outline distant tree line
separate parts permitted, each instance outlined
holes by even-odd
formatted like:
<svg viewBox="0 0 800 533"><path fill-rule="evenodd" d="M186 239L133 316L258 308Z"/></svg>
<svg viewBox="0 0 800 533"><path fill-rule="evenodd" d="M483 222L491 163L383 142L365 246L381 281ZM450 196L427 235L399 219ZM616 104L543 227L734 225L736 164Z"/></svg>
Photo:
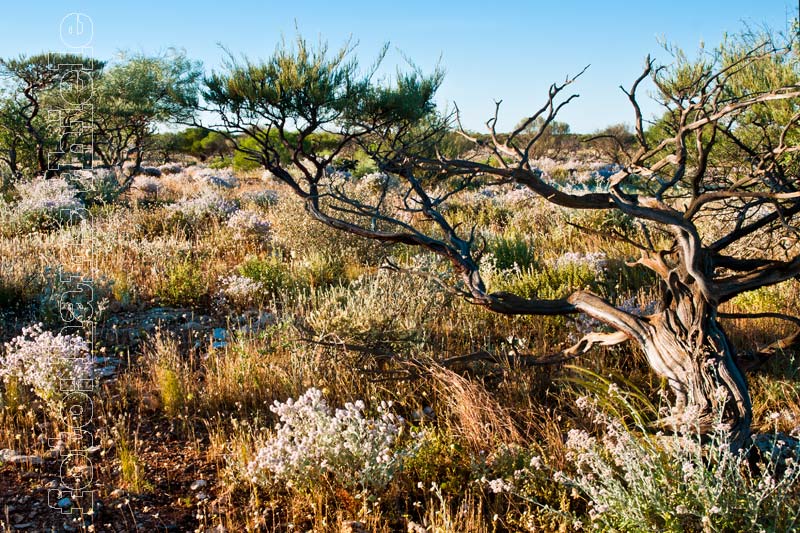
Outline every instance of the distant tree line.
<svg viewBox="0 0 800 533"><path fill-rule="evenodd" d="M211 164L228 165L244 170L262 167L258 154L262 152L261 142L267 142L288 158L289 154L273 130L261 140L239 132L228 135L195 124L199 107L203 76L201 64L187 58L183 52L171 50L161 55L123 54L111 61L102 61L70 54L49 53L0 59L0 173L3 189L21 179L39 175L50 177L68 169L95 167L115 168L121 173L134 174L144 160L165 163L188 157ZM558 152L578 150L589 139L606 154L619 150L619 140L634 142L634 135L623 126L616 126L592 136L571 133L567 123L554 121L545 125L532 155L538 157ZM441 137L439 149L447 157L463 156L475 146L453 130ZM322 151L338 146L338 135L317 132L303 139ZM336 164L345 167L367 159L365 152L354 145L338 153ZM533 136L543 124L527 124L518 138ZM476 133L476 138L489 143L490 135Z"/></svg>

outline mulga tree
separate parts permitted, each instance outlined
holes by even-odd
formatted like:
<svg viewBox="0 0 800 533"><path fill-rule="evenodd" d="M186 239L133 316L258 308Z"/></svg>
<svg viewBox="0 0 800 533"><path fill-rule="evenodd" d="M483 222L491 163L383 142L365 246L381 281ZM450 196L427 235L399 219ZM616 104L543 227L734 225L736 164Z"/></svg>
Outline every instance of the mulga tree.
<svg viewBox="0 0 800 533"><path fill-rule="evenodd" d="M118 62L109 66L95 85L92 115L95 154L105 166L121 168L132 157L134 162L133 171L141 166L143 156L154 139L156 126L171 121L176 122L190 120L197 105L198 84L201 76L200 64L190 61L182 52L172 51L164 55L152 57L141 55L125 56Z"/></svg>
<svg viewBox="0 0 800 533"><path fill-rule="evenodd" d="M204 100L218 118L218 129L304 200L309 215L326 225L371 239L420 247L447 259L458 276L453 288L472 303L506 315L588 315L605 325L560 353L560 360L586 353L594 346L633 343L641 349L653 371L668 384L674 399L672 415L665 422L676 424L689 423L706 433L725 429L734 448L744 445L749 435L752 408L748 388L736 351L722 325L720 306L741 294L800 276L796 225L800 206L796 163L800 92L794 55L786 46L740 39L691 61L679 53L671 66L658 66L648 58L643 72L625 92L633 108L635 143L622 145L619 171L594 192L579 193L550 181L530 157L563 106L576 97L566 91L575 78L551 86L543 105L507 134L496 131L500 105L487 123L488 136L477 138L461 129L456 115L438 112L433 101L442 74L400 73L392 83L376 80L373 69L361 72L346 47L331 55L324 46L312 47L301 39L292 47L282 45L266 62L234 62L205 80ZM607 237L623 240L639 252L634 263L654 272L662 296L654 313L642 317L616 307L612 301L583 289L559 299L545 299L489 290L480 273L481 245L478 228L458 225L449 217L448 205L477 184L487 187L515 184L526 188L541 199L566 209L617 212L639 224L608 229ZM392 179L386 179L379 194L367 198L330 167L337 154L354 144L365 150ZM658 100L667 110L658 134L649 133L639 103L640 86L649 78L655 86ZM456 130L475 147L452 157L441 152L437 146ZM319 131L336 133L338 145L320 154L304 141ZM763 356L796 340L795 335L762 351ZM783 73L776 79L766 75L777 68Z"/></svg>
<svg viewBox="0 0 800 533"><path fill-rule="evenodd" d="M91 90L92 83L103 69L103 62L73 54L46 53L9 59L0 59L0 75L4 80L4 88L12 100L14 111L18 137L24 135L19 144L30 145L35 163L34 171L43 175L52 174L58 163L69 152L62 147L71 145L76 132L72 124L82 112L81 104L84 100L75 100L67 96Z"/></svg>

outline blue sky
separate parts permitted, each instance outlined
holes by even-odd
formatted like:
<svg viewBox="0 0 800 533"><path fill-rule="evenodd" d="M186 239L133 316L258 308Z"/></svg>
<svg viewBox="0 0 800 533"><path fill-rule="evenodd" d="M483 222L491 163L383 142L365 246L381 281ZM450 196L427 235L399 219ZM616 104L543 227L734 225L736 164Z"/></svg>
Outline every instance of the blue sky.
<svg viewBox="0 0 800 533"><path fill-rule="evenodd" d="M508 128L542 103L549 84L592 64L574 88L581 96L560 115L575 131L588 132L613 123L632 121L630 108L618 85L629 86L640 71L647 53L664 60L667 56L658 41L664 39L693 52L702 40L710 47L718 43L726 31L735 32L746 23L784 29L796 11L797 0L672 0L668 2L607 0L603 1L562 0L553 2L509 0L497 7L486 1L443 2L412 0L383 2L351 1L195 0L190 2L141 0L136 2L77 0L31 0L6 4L0 22L0 58L49 50L67 51L58 34L60 22L69 12L85 12L93 21L92 41L94 56L105 60L121 49L154 53L175 46L184 48L190 57L202 60L207 69L217 67L224 54L217 44L250 57L268 57L282 35L292 39L296 27L310 40L322 36L334 48L351 36L359 43L357 54L364 64L370 63L384 41L393 46L385 66L389 72L407 56L426 71L440 62L448 74L439 95L441 103L458 103L467 126L477 130L493 112L495 99L503 99L500 128ZM645 112L656 113L656 106L645 105Z"/></svg>

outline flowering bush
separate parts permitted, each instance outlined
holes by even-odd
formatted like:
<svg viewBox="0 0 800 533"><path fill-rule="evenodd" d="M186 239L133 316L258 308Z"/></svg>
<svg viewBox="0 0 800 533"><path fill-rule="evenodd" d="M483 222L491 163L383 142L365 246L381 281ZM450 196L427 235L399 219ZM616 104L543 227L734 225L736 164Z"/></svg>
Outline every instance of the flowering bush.
<svg viewBox="0 0 800 533"><path fill-rule="evenodd" d="M227 226L234 230L236 238L259 237L263 237L269 234L271 227L269 222L256 212L248 209L241 209L233 213L227 221Z"/></svg>
<svg viewBox="0 0 800 533"><path fill-rule="evenodd" d="M133 188L138 190L147 195L157 196L163 187L163 185L158 178L141 174L135 177L133 181Z"/></svg>
<svg viewBox="0 0 800 533"><path fill-rule="evenodd" d="M15 211L23 222L38 228L71 220L84 207L78 196L79 191L65 179L59 178L45 179L41 177L28 182L22 183L16 187L20 200L15 207Z"/></svg>
<svg viewBox="0 0 800 533"><path fill-rule="evenodd" d="M238 185L238 181L232 173L217 169L213 169L206 167L194 166L188 168L184 171L191 179L198 181L212 187L219 188L232 189Z"/></svg>
<svg viewBox="0 0 800 533"><path fill-rule="evenodd" d="M62 389L70 390L75 387L62 387L65 382L75 384L92 377L92 362L87 342L81 336L57 334L42 329L42 323L22 329L22 334L5 345L5 352L0 354L0 377L7 382L12 379L31 387L38 396L49 403L57 403L61 399Z"/></svg>
<svg viewBox="0 0 800 533"><path fill-rule="evenodd" d="M395 176L382 172L373 172L366 174L359 179L357 185L359 189L376 193L386 190L396 190L400 184L399 180Z"/></svg>
<svg viewBox="0 0 800 533"><path fill-rule="evenodd" d="M592 252L588 253L572 252L567 252L556 259L553 266L557 269L564 269L574 267L583 267L591 271L598 277L602 276L605 272L608 265L608 260L607 255L603 252Z"/></svg>
<svg viewBox="0 0 800 533"><path fill-rule="evenodd" d="M79 196L86 204L105 203L111 203L115 201L126 188L121 181L117 173L113 169L98 168L96 169L86 169L73 171L70 175L69 180L79 191Z"/></svg>
<svg viewBox="0 0 800 533"><path fill-rule="evenodd" d="M628 532L739 531L767 532L795 530L800 504L800 471L797 467L798 440L782 434L754 435L753 455L749 450L733 453L724 434L718 433L708 442L702 441L698 431L684 426L676 436L653 435L642 416L639 397L620 391L612 382L606 391L593 399L580 397L576 405L602 430L598 436L581 429L572 429L567 433L565 458L568 466L565 471L555 470L545 456L533 455L524 463L505 466L503 475L480 479L488 492L522 500L532 504L521 520L529 531L542 531L542 520L548 516L559 521L568 519L575 530L587 529ZM580 494L588 500L588 517L563 509L563 499L552 497L554 487L564 495L568 490L576 497ZM623 414L634 421L628 425L620 418Z"/></svg>
<svg viewBox="0 0 800 533"><path fill-rule="evenodd" d="M253 203L257 207L264 209L271 207L277 204L279 197L277 191L271 190L260 190L242 194L242 200Z"/></svg>
<svg viewBox="0 0 800 533"><path fill-rule="evenodd" d="M290 488L309 489L327 480L351 490L379 490L387 484L401 465L403 458L415 454L415 448L396 449L395 445L404 420L388 411L391 405L384 402L378 407L378 418L368 418L364 415L365 407L364 402L346 403L343 409L332 410L324 399L320 390L312 387L296 400L289 399L284 403L276 402L270 409L280 417L274 437L268 441L247 468L254 483L267 485L274 481L283 482Z"/></svg>
<svg viewBox="0 0 800 533"><path fill-rule="evenodd" d="M234 274L224 278L221 281L221 295L229 302L237 306L245 306L254 305L263 300L267 293L267 288L263 283L246 276Z"/></svg>
<svg viewBox="0 0 800 533"><path fill-rule="evenodd" d="M210 218L226 219L238 209L236 202L224 199L219 193L212 191L207 191L199 196L192 198L185 198L167 207L174 217L181 218L190 224L197 223Z"/></svg>
<svg viewBox="0 0 800 533"><path fill-rule="evenodd" d="M597 439L581 429L570 430L567 441L567 458L575 464L576 472L572 475L556 472L556 481L574 486L589 499L589 514L596 528L619 531L679 531L692 530L715 531L784 531L792 529L798 517L796 510L800 500L798 485L800 470L796 468L797 449L789 451L778 442L773 449L761 454L761 460L750 462L747 453L732 453L724 434L717 434L710 443L701 444L699 435L688 426L677 437L649 436L641 426L634 432L599 409L596 402L583 397L577 404L605 429L605 434ZM625 399L616 388L608 393Z"/></svg>

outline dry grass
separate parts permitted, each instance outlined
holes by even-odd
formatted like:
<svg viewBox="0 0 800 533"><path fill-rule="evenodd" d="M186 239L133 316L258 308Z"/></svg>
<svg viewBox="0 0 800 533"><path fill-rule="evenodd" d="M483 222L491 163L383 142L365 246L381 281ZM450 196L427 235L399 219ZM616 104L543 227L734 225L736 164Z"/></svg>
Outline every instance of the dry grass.
<svg viewBox="0 0 800 533"><path fill-rule="evenodd" d="M514 421L507 408L499 404L478 381L469 380L446 368L434 367L430 373L434 383L433 387L443 409L448 431L456 435L475 451L493 449L502 444L512 445L521 443L523 439L516 427Z"/></svg>
<svg viewBox="0 0 800 533"><path fill-rule="evenodd" d="M216 326L228 328L227 346L212 348L209 332L190 338L177 326L144 336L142 344L115 344L114 335L101 340L110 355L121 356L120 374L95 391L96 433L101 441L116 440L116 449L102 460L113 465L99 474L108 487L120 486L134 493L162 490L147 473L156 467L140 452L168 440L171 447L192 452L213 475L210 503L198 504L189 488L173 483L170 507L181 508L194 526L283 532L291 523L296 529L335 532L354 519L373 533L406 529L410 520L429 532L471 532L525 530L525 516L538 516L526 530L569 530L569 520L541 515L539 507L524 499L489 493L479 479L512 476L522 458L491 461L508 447L541 457L552 470L570 469L564 444L566 431L586 424L572 407L574 396L563 367L526 368L505 364L472 365L456 371L435 364L443 358L483 349L506 354L512 336L531 354L549 354L564 346L574 322L560 317L504 317L473 306L445 293L421 277L398 275L377 269L384 254L411 263L412 252L403 248L388 249L326 228L306 217L301 204L280 186L255 174L240 176L240 187L224 194L234 197L264 188L280 192L279 204L260 210L272 225L271 239L234 240L232 230L218 220L188 227L170 222L165 203L198 193L200 185L175 175L165 177L157 202L134 193L124 204L96 211L93 227L74 227L48 233L0 235L0 304L12 298L25 302L27 315L16 309L2 322L5 341L31 320L48 282L42 271L53 266L102 280L109 308L101 320L164 305L190 309L186 314L212 316ZM395 401L394 411L408 419L408 428L429 430L431 436L422 459L399 474L384 493L366 498L338 489L299 494L287 489L265 491L250 482L245 468L274 427L273 401L297 397L310 387L321 388L332 406L363 399L371 410L382 400ZM565 251L604 252L621 262L634 253L626 245L581 234L558 221L564 214L545 204L534 203L524 208L474 213L464 207L453 218L486 217L490 237L526 241L515 249L528 250L537 262L548 263ZM750 379L756 427L793 430L800 420L800 396L794 359L786 358ZM242 309L218 303L221 279L253 259L281 281L255 311L272 311L277 321L260 331L238 335L236 320ZM0 446L44 453L43 437L64 430L26 391L4 386L0 415ZM602 376L616 372L653 397L660 387L635 348L593 351L576 362ZM730 303L726 311L787 311L800 304L800 285L796 281ZM770 320L727 322L737 346L763 346L788 331L786 324ZM635 274L605 281L608 289L646 301L653 296L644 276ZM542 485L539 502L561 509L576 509L563 486ZM140 517L158 512L143 500L131 502ZM397 379L412 369L416 379Z"/></svg>

